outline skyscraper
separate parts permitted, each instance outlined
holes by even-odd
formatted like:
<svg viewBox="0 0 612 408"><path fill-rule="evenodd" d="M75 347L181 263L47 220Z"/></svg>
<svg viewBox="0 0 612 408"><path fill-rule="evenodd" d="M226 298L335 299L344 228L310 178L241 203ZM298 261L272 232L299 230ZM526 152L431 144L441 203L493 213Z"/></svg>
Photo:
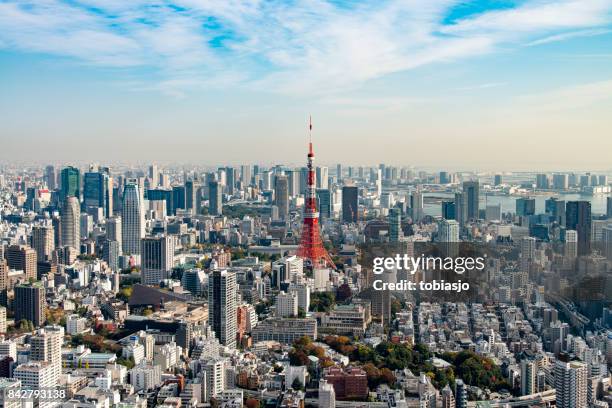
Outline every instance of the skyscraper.
<svg viewBox="0 0 612 408"><path fill-rule="evenodd" d="M567 229L577 231L578 247L578 256L587 255L590 253L591 247L591 204L587 201L569 201L566 205L566 225Z"/></svg>
<svg viewBox="0 0 612 408"><path fill-rule="evenodd" d="M496 186L500 186L503 182L503 178L501 174L496 174L494 177L494 185Z"/></svg>
<svg viewBox="0 0 612 408"><path fill-rule="evenodd" d="M237 286L235 273L225 270L214 270L209 274L208 292L209 324L215 333L221 344L231 347L236 347L237 320L237 311L236 294Z"/></svg>
<svg viewBox="0 0 612 408"><path fill-rule="evenodd" d="M242 183L246 186L250 185L252 180L251 167L250 165L242 165L241 168L241 179Z"/></svg>
<svg viewBox="0 0 612 408"><path fill-rule="evenodd" d="M41 282L33 282L15 286L15 303L14 307L15 313L15 321L18 322L24 319L32 322L35 327L39 327L44 323L45 319L46 304L44 287Z"/></svg>
<svg viewBox="0 0 612 408"><path fill-rule="evenodd" d="M550 187L550 179L548 174L537 174L536 177L536 188L539 189L549 189Z"/></svg>
<svg viewBox="0 0 612 408"><path fill-rule="evenodd" d="M53 165L48 165L45 169L45 173L44 180L49 190L55 190L57 187L57 177L55 169Z"/></svg>
<svg viewBox="0 0 612 408"><path fill-rule="evenodd" d="M197 207L197 196L200 186L193 180L187 180L185 183L185 193L186 199L185 208L189 210L193 210L194 213L197 213L198 208Z"/></svg>
<svg viewBox="0 0 612 408"><path fill-rule="evenodd" d="M186 209L186 190L184 185L180 186L173 186L172 191L172 202L173 206L172 210L172 214L176 215L178 209Z"/></svg>
<svg viewBox="0 0 612 408"><path fill-rule="evenodd" d="M222 191L221 187L217 181L210 181L209 184L209 214L214 215L222 215Z"/></svg>
<svg viewBox="0 0 612 408"><path fill-rule="evenodd" d="M459 226L464 226L467 221L467 210L465 197L465 193L460 192L456 192L454 202L455 220L461 225Z"/></svg>
<svg viewBox="0 0 612 408"><path fill-rule="evenodd" d="M535 198L519 198L515 200L516 212L516 216L529 216L535 214Z"/></svg>
<svg viewBox="0 0 612 408"><path fill-rule="evenodd" d="M464 181L463 184L463 193L465 196L466 210L467 220L475 220L479 218L479 181Z"/></svg>
<svg viewBox="0 0 612 408"><path fill-rule="evenodd" d="M576 230L566 230L565 233L564 252L564 256L569 259L573 259L577 257L578 253L578 236Z"/></svg>
<svg viewBox="0 0 612 408"><path fill-rule="evenodd" d="M45 262L51 260L53 250L55 249L55 243L54 230L51 225L39 225L32 228L32 247L36 252L38 262Z"/></svg>
<svg viewBox="0 0 612 408"><path fill-rule="evenodd" d="M61 240L62 246L68 246L80 251L80 207L78 199L74 196L67 196L64 201L61 212Z"/></svg>
<svg viewBox="0 0 612 408"><path fill-rule="evenodd" d="M67 197L71 196L76 197L80 199L80 170L74 167L70 166L65 168L61 170L61 198L63 201Z"/></svg>
<svg viewBox="0 0 612 408"><path fill-rule="evenodd" d="M234 194L235 185L236 183L236 171L234 168L230 167L226 167L225 169L226 175L226 184L227 194L232 195Z"/></svg>
<svg viewBox="0 0 612 408"><path fill-rule="evenodd" d="M86 211L89 212L98 208L103 208L104 217L108 217L112 216L113 210L113 188L112 179L108 173L101 171L97 172L88 172L84 174L83 201L83 206Z"/></svg>
<svg viewBox="0 0 612 408"><path fill-rule="evenodd" d="M569 186L568 179L568 175L566 174L554 174L553 177L553 188L557 190L567 190Z"/></svg>
<svg viewBox="0 0 612 408"><path fill-rule="evenodd" d="M289 200L288 183L288 179L286 175L276 175L274 189L275 198L274 201L279 210L279 217L282 219L287 219L289 212Z"/></svg>
<svg viewBox="0 0 612 408"><path fill-rule="evenodd" d="M168 278L174 265L174 253L175 249L173 237L168 235L162 235L153 237L146 237L142 239L142 243L141 254L142 258L141 262L142 278L143 285L158 285L163 280Z"/></svg>
<svg viewBox="0 0 612 408"><path fill-rule="evenodd" d="M330 190L326 189L317 189L316 192L318 204L318 207L320 214L321 219L330 219L332 215L332 201L331 194Z"/></svg>
<svg viewBox="0 0 612 408"><path fill-rule="evenodd" d="M5 255L8 265L11 269L22 270L24 273L26 280L33 279L37 279L37 254L35 250L26 245L11 245L6 250Z"/></svg>
<svg viewBox="0 0 612 408"><path fill-rule="evenodd" d="M153 164L149 166L148 176L149 178L149 188L154 189L159 185L159 172L158 168L156 164Z"/></svg>
<svg viewBox="0 0 612 408"><path fill-rule="evenodd" d="M389 210L388 220L389 224L389 241L393 243L399 242L402 235L401 221L402 215L400 208L394 207Z"/></svg>
<svg viewBox="0 0 612 408"><path fill-rule="evenodd" d="M122 225L122 250L124 254L140 254L141 248L141 240L145 235L145 223L144 214L139 187L134 182L129 182L124 187L122 203L122 215L121 219Z"/></svg>
<svg viewBox="0 0 612 408"><path fill-rule="evenodd" d="M447 219L455 219L455 210L456 206L454 201L442 201L441 206L442 204L442 218Z"/></svg>
<svg viewBox="0 0 612 408"><path fill-rule="evenodd" d="M358 186L342 186L342 221L346 223L356 223L358 220Z"/></svg>
<svg viewBox="0 0 612 408"><path fill-rule="evenodd" d="M551 197L545 201L545 213L549 215L551 222L557 222L559 225L564 226L566 217L566 210L565 208L566 204L564 200L560 200L555 197Z"/></svg>
<svg viewBox="0 0 612 408"><path fill-rule="evenodd" d="M329 188L329 172L328 167L323 166L321 167L317 167L316 170L316 184L317 188L325 189Z"/></svg>
<svg viewBox="0 0 612 408"><path fill-rule="evenodd" d="M410 194L410 209L413 221L414 222L419 222L423 219L424 215L424 205L423 196L420 186Z"/></svg>

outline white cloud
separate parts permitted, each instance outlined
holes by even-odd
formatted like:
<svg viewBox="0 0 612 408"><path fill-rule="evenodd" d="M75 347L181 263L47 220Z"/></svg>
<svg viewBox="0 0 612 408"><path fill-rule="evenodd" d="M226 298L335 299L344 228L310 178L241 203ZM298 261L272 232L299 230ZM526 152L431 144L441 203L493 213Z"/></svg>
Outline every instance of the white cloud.
<svg viewBox="0 0 612 408"><path fill-rule="evenodd" d="M355 88L369 80L429 64L452 61L494 51L498 45L511 43L535 45L603 31L611 21L612 0L577 0L551 1L533 0L515 9L484 12L448 25L441 24L448 11L462 0L389 0L377 2L351 2L349 6L338 6L326 0L306 0L288 3L275 0L177 0L172 3L165 1L82 0L75 2L42 0L34 2L16 1L0 3L0 47L70 57L84 63L116 67L142 66L153 69L160 84L143 84L142 88L177 89L179 93L198 85L209 86L217 81L226 85L229 78L259 89L304 94L327 94Z"/></svg>
<svg viewBox="0 0 612 408"><path fill-rule="evenodd" d="M608 29L589 29L585 30L581 30L552 35L537 39L526 44L526 46L533 46L556 42L564 41L570 39L584 37L589 37L603 35L612 32L612 30Z"/></svg>

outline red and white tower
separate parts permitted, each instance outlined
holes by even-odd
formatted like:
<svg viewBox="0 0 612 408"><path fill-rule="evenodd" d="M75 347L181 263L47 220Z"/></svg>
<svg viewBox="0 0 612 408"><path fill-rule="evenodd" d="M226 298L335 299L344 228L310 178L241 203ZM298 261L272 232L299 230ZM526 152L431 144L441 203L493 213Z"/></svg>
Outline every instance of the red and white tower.
<svg viewBox="0 0 612 408"><path fill-rule="evenodd" d="M310 262L313 268L321 268L328 267L336 269L336 267L330 256L324 247L321 237L319 223L319 214L317 210L314 159L314 154L311 134L312 128L312 122L310 118L309 129L310 138L309 143L309 152L307 156L307 166L308 170L307 187L305 194L305 202L303 214L303 226L300 244L298 248L297 255L306 261Z"/></svg>

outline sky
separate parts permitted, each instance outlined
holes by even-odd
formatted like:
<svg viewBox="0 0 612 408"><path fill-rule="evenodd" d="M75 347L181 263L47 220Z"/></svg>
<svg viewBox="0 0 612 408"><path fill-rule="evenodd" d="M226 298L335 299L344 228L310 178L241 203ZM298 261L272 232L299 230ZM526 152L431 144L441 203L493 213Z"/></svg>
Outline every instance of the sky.
<svg viewBox="0 0 612 408"><path fill-rule="evenodd" d="M612 0L378 0L374 1L344 0L180 0L174 1L76 0L0 1L0 161L29 163L146 162L212 165L236 163L301 164L305 158L308 116L313 116L313 137L318 163L364 165L383 163L432 169L516 171L521 170L612 170Z"/></svg>

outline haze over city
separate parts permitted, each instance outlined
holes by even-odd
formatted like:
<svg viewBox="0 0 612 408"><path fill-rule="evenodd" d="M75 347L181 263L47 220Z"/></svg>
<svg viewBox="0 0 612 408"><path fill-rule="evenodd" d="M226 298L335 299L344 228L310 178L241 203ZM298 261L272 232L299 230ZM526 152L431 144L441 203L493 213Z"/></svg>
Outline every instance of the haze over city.
<svg viewBox="0 0 612 408"><path fill-rule="evenodd" d="M2 140L0 160L26 162L172 162L216 165L223 163L301 163L307 136L307 116L312 113L319 163L334 163L365 164L385 163L460 170L609 170L612 127L612 2L607 0L556 1L387 1L383 2L311 1L297 3L245 1L213 2L186 0L156 3L88 0L84 1L0 2L0 133Z"/></svg>

